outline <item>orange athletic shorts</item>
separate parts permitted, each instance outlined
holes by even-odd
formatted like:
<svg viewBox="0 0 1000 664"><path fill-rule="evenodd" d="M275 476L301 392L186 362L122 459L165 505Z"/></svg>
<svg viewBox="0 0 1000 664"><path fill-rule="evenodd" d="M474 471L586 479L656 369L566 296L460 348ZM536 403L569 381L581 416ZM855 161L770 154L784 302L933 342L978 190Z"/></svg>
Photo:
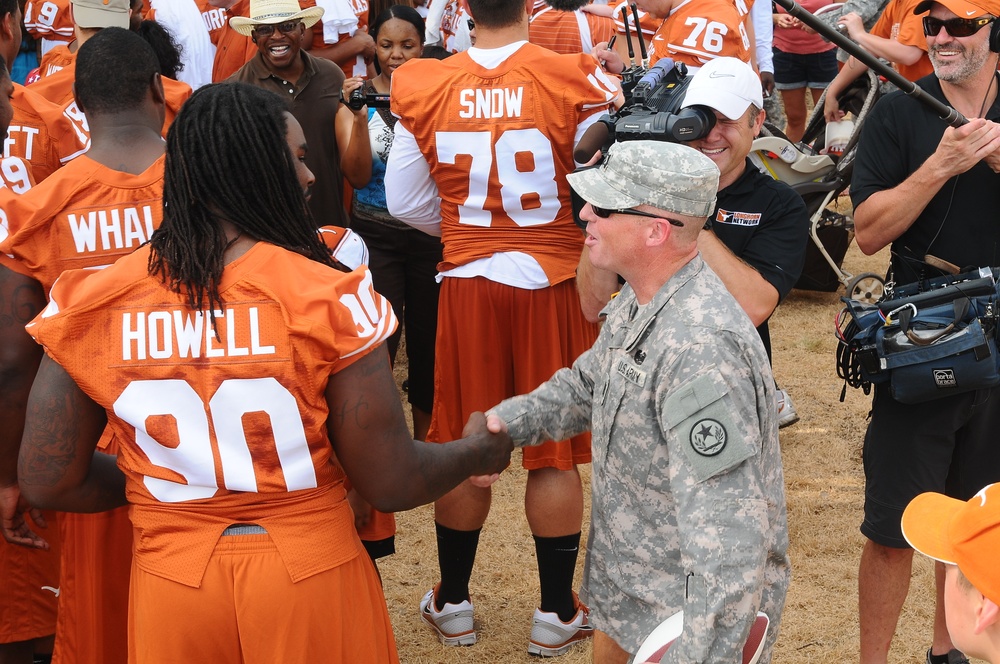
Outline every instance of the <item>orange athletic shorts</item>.
<svg viewBox="0 0 1000 664"><path fill-rule="evenodd" d="M149 573L133 565L130 604L130 664L172 664L180 662L223 664L273 664L281 662L308 662L312 664L381 664L398 662L393 634L380 584L370 558L362 553L344 564L294 583L268 534L222 535L213 553L199 588L192 588Z"/></svg>
<svg viewBox="0 0 1000 664"><path fill-rule="evenodd" d="M51 545L48 551L37 550L10 544L0 538L0 640L0 644L17 643L55 634L57 601L60 583L59 570L59 560L60 542L55 513L45 512L44 516L49 528L36 530Z"/></svg>
<svg viewBox="0 0 1000 664"><path fill-rule="evenodd" d="M132 525L128 516L128 507L121 507L114 510L92 514L59 513L60 529L63 540L61 583L53 664L125 664L127 660L128 597L132 552Z"/></svg>
<svg viewBox="0 0 1000 664"><path fill-rule="evenodd" d="M500 284L484 278L445 278L441 286L436 350L434 403L428 440L438 442L458 439L470 414L475 411L485 411L506 398L529 392L548 379L559 369L568 366L596 340L599 328L585 319L581 311L574 279L547 288L530 290ZM522 466L529 470L550 467L569 471L575 464L590 463L590 433L585 433L571 439L523 449Z"/></svg>

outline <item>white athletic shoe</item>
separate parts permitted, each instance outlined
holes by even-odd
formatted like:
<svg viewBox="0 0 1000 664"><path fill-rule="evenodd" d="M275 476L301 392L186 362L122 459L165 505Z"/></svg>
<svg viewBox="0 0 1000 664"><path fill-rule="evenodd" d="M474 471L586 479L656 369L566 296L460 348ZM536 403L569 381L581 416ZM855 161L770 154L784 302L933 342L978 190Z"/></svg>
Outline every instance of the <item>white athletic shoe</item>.
<svg viewBox="0 0 1000 664"><path fill-rule="evenodd" d="M569 622L563 622L556 613L544 612L537 608L534 612L533 623L528 648L528 654L546 657L552 657L565 654L573 644L593 635L593 628L588 621L589 609L574 596L578 611Z"/></svg>
<svg viewBox="0 0 1000 664"><path fill-rule="evenodd" d="M784 389L776 389L778 426L782 428L789 426L797 422L800 419L788 394Z"/></svg>
<svg viewBox="0 0 1000 664"><path fill-rule="evenodd" d="M476 636L473 623L473 606L470 600L466 600L458 604L446 603L441 611L437 611L435 604L435 595L439 585L427 592L420 602L420 617L436 632L441 643L447 646L468 646L476 643Z"/></svg>

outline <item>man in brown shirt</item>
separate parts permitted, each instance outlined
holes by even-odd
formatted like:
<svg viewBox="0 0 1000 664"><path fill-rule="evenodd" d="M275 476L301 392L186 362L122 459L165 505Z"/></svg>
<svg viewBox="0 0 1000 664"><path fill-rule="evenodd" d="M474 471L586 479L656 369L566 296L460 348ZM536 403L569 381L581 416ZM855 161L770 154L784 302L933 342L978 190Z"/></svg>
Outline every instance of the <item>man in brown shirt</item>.
<svg viewBox="0 0 1000 664"><path fill-rule="evenodd" d="M345 77L340 68L332 62L314 57L300 47L300 41L306 29L316 23L324 11L316 7L300 10L296 0L272 0L265 2L251 2L250 17L232 17L229 27L243 35L250 37L257 47L257 54L227 80L247 83L273 91L289 100L291 113L302 126L309 149L306 156L306 164L316 177L309 204L318 225L347 226L343 202L343 188L334 119L339 108L341 92Z"/></svg>

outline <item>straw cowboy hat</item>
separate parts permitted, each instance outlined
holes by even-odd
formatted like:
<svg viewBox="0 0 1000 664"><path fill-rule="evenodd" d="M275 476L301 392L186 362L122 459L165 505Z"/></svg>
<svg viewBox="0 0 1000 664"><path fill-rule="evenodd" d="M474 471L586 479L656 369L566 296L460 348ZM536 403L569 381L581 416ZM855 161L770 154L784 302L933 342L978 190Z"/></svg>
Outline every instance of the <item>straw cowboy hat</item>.
<svg viewBox="0 0 1000 664"><path fill-rule="evenodd" d="M310 27L319 21L325 11L321 7L314 7L300 10L298 0L251 0L250 5L249 17L232 17L229 23L232 28L241 34L249 37L256 26L268 24L273 25L291 21L300 20L304 22L306 28Z"/></svg>

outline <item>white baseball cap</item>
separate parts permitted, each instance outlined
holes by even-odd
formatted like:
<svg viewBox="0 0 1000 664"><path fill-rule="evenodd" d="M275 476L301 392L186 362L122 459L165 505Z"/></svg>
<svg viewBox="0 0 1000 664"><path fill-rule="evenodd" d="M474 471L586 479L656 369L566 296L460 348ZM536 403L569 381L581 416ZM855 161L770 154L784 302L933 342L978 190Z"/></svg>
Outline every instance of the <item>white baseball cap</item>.
<svg viewBox="0 0 1000 664"><path fill-rule="evenodd" d="M707 106L721 113L731 120L739 119L744 115L751 104L759 109L763 109L763 101L761 81L750 65L740 59L729 57L720 57L709 61L694 74L685 96L682 108L699 105Z"/></svg>

